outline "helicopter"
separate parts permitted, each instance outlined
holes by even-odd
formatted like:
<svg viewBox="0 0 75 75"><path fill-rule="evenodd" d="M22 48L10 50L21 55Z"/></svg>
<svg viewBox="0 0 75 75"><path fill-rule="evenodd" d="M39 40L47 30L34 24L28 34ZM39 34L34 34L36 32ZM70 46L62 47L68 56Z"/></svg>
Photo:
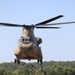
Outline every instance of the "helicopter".
<svg viewBox="0 0 75 75"><path fill-rule="evenodd" d="M61 27L57 27L55 26L54 28L54 25L67 24L75 23L74 21L72 22L68 22L56 23L48 24L48 23L58 19L62 17L63 17L63 15L59 15L57 16L44 21L40 22L36 24L27 25L23 24L23 25L18 24L6 23L0 22L0 26L4 26L17 27L23 27L22 32L22 37L21 35L18 39L18 46L16 49L15 47L14 54L16 57L16 59L14 59L14 62L20 64L20 60L25 60L26 59L30 61L30 60L35 59L38 61L36 62L43 64L43 56L42 51L40 45L42 42L42 38L40 37L35 37L34 32L34 30L35 28L40 29L58 29Z"/></svg>

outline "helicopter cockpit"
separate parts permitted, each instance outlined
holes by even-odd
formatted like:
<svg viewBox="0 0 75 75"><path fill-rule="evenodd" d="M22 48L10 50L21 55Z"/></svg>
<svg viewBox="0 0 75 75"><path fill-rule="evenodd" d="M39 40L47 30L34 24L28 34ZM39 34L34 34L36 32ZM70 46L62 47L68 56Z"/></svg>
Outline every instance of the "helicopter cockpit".
<svg viewBox="0 0 75 75"><path fill-rule="evenodd" d="M33 43L33 39L30 37L26 38L25 39L22 35L19 41L20 42L24 44L26 44Z"/></svg>

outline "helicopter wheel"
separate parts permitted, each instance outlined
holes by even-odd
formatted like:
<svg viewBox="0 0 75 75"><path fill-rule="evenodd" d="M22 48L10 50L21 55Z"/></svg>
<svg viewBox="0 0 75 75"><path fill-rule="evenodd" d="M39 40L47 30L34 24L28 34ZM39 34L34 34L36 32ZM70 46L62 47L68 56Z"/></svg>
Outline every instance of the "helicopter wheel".
<svg viewBox="0 0 75 75"><path fill-rule="evenodd" d="M19 59L15 59L14 62L15 63L16 63L20 64L20 60Z"/></svg>
<svg viewBox="0 0 75 75"><path fill-rule="evenodd" d="M42 59L37 59L37 63L38 63L40 62L42 65L43 63Z"/></svg>
<svg viewBox="0 0 75 75"><path fill-rule="evenodd" d="M20 64L20 60L18 58L17 63Z"/></svg>
<svg viewBox="0 0 75 75"><path fill-rule="evenodd" d="M14 63L16 63L16 61L18 60L14 59Z"/></svg>
<svg viewBox="0 0 75 75"><path fill-rule="evenodd" d="M40 58L40 63L43 64L42 58L41 60Z"/></svg>
<svg viewBox="0 0 75 75"><path fill-rule="evenodd" d="M39 59L37 59L37 63L39 63Z"/></svg>

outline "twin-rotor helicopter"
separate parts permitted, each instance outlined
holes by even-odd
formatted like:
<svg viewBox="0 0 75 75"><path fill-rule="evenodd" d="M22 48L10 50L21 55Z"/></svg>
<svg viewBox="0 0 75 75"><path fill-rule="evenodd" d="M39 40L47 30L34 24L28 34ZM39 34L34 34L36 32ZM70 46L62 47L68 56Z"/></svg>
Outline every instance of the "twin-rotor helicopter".
<svg viewBox="0 0 75 75"><path fill-rule="evenodd" d="M16 60L15 58L14 62L20 64L20 60L24 59L22 60L26 59L30 60L35 59L37 60L37 62L42 64L43 63L42 58L43 60L43 56L41 48L39 45L42 43L42 38L38 37L35 37L34 32L34 30L35 28L40 29L38 28L43 29L57 29L61 28L56 26L55 28L54 25L67 24L75 23L75 22L64 22L60 23L46 24L60 18L64 16L63 15L59 15L57 16L52 18L44 21L36 24L35 25L31 24L33 25L22 25L16 24L6 23L2 23L1 21L0 26L4 26L17 27L23 27L22 31L22 35L20 38L19 36L18 43L19 44L17 48L15 48L14 53L15 57L16 55Z"/></svg>

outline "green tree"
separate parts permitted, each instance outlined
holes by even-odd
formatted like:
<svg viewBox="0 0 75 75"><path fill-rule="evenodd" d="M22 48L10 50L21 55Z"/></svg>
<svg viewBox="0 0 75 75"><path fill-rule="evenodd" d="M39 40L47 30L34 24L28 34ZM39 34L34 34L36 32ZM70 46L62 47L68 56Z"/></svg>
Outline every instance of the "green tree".
<svg viewBox="0 0 75 75"><path fill-rule="evenodd" d="M5 69L4 68L0 68L0 75L3 75L5 71Z"/></svg>

